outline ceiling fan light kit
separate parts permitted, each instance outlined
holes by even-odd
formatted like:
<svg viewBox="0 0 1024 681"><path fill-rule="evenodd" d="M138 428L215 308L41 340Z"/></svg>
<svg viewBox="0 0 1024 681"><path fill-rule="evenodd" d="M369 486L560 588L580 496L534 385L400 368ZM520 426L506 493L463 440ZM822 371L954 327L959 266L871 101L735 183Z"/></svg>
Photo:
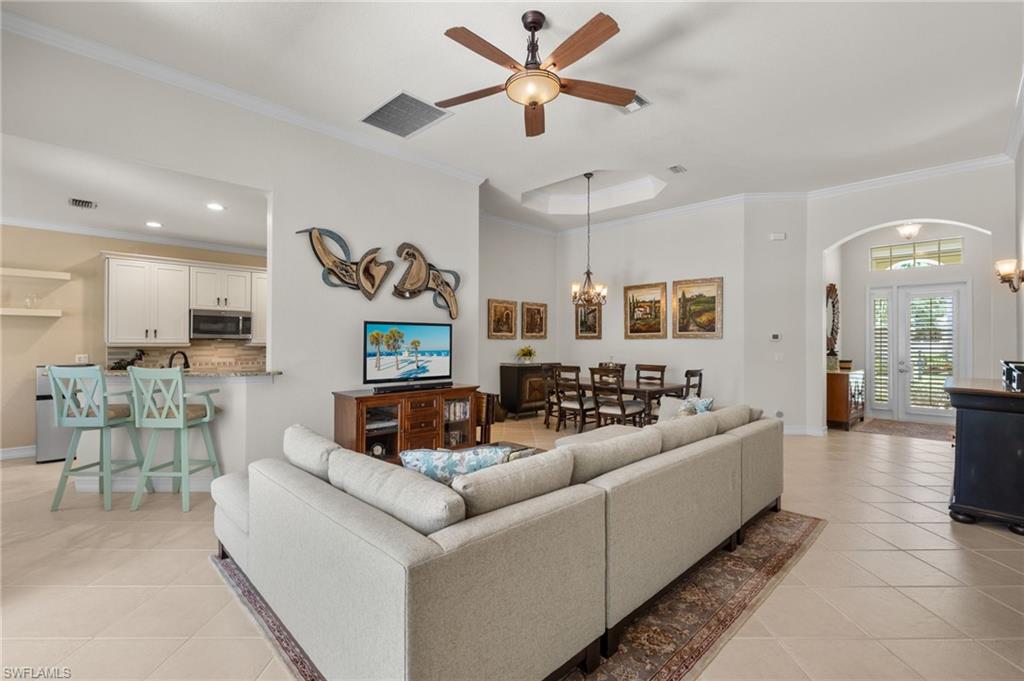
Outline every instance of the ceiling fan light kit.
<svg viewBox="0 0 1024 681"><path fill-rule="evenodd" d="M522 15L522 24L530 34L527 44L527 58L522 65L506 53L464 27L454 27L445 32L446 36L487 59L514 72L504 84L485 88L434 103L437 107L446 108L476 100L504 91L510 100L523 106L526 132L527 137L544 134L544 105L552 101L561 93L580 98L624 107L634 100L635 90L586 81L561 79L556 72L579 60L601 45L619 31L617 23L607 15L600 12L559 45L544 61L540 61L536 32L544 27L545 17L541 11L531 10Z"/></svg>

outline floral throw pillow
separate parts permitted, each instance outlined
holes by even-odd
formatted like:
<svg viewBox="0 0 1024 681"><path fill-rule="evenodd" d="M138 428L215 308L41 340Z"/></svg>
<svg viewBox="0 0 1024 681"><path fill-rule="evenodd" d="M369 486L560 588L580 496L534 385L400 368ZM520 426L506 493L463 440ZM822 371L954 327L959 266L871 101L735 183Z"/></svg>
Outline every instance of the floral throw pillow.
<svg viewBox="0 0 1024 681"><path fill-rule="evenodd" d="M472 449L459 451L426 449L408 450L400 453L400 458L404 467L418 472L446 485L450 485L455 476L474 472L504 462L510 453L510 447L479 447Z"/></svg>
<svg viewBox="0 0 1024 681"><path fill-rule="evenodd" d="M708 398L690 397L685 400L681 411L691 415L697 414L710 411L713 405L714 398Z"/></svg>

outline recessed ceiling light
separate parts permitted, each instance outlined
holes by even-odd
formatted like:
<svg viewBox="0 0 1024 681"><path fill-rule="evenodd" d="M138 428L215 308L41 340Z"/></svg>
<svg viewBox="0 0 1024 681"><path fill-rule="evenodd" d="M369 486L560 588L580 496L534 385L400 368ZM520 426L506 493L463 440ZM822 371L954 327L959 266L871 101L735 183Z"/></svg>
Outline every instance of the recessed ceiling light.
<svg viewBox="0 0 1024 681"><path fill-rule="evenodd" d="M215 202L206 203L206 207L210 210L219 212L225 210L225 208L222 204Z"/></svg>
<svg viewBox="0 0 1024 681"><path fill-rule="evenodd" d="M159 222L155 221L148 221L145 223L147 227L156 229L157 228L161 228L162 226L163 225Z"/></svg>

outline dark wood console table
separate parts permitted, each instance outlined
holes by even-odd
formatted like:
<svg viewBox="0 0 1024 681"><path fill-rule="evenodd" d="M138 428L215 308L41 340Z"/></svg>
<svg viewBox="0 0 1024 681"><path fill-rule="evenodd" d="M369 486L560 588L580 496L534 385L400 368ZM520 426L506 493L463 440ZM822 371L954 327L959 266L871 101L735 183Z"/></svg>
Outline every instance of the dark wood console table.
<svg viewBox="0 0 1024 681"><path fill-rule="evenodd" d="M392 463L400 464L399 453L409 449L461 449L474 446L476 441L476 406L474 398L478 385L456 385L449 388L426 389L378 394L369 389L334 392L334 438L337 443L351 450L368 454Z"/></svg>
<svg viewBox="0 0 1024 681"><path fill-rule="evenodd" d="M1024 534L1024 393L1009 391L997 379L965 379L949 378L946 383L945 389L956 412L955 451L955 469L950 514L955 521L971 523L983 519L1004 523L1017 534Z"/></svg>

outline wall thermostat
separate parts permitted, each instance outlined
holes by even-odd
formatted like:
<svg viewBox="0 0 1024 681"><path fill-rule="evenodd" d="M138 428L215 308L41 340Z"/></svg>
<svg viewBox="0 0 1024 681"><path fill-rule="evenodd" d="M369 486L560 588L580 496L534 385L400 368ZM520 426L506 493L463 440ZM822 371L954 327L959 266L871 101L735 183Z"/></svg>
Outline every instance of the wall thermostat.
<svg viewBox="0 0 1024 681"><path fill-rule="evenodd" d="M781 334L777 332L774 332L770 334L770 341L773 342L780 342L781 340Z"/></svg>

